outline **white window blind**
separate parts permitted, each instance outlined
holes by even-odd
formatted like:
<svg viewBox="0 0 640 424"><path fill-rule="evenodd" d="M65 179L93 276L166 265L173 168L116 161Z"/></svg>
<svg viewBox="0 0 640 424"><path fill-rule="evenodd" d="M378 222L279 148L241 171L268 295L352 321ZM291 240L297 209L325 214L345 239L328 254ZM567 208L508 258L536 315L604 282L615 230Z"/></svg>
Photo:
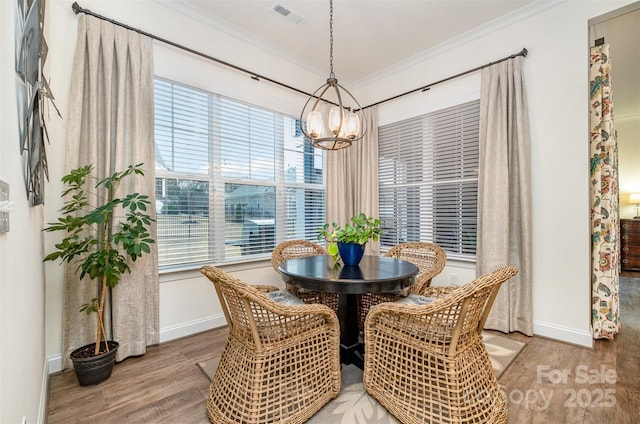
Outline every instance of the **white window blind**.
<svg viewBox="0 0 640 424"><path fill-rule="evenodd" d="M444 248L450 257L462 259L474 259L476 250L478 166L479 155L479 99L470 102L402 121L379 127L380 218L383 222L383 234L380 247L385 250L398 243L412 241L434 242Z"/></svg>
<svg viewBox="0 0 640 424"><path fill-rule="evenodd" d="M157 216L159 263L161 269L240 261L269 257L275 245L283 240L300 238L314 240L324 218L324 154L305 142L296 118L157 77L155 83L155 119Z"/></svg>

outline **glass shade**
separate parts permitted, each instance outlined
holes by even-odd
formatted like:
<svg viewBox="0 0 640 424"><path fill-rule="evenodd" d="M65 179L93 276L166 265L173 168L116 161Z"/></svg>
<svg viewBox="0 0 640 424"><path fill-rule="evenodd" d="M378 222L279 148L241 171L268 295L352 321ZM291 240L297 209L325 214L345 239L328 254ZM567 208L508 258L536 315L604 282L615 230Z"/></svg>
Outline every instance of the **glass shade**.
<svg viewBox="0 0 640 424"><path fill-rule="evenodd" d="M312 138L318 138L324 136L324 124L322 116L320 112L314 110L309 113L306 121L307 123L307 130L309 134Z"/></svg>
<svg viewBox="0 0 640 424"><path fill-rule="evenodd" d="M345 124L343 125L345 132L345 137L349 139L355 139L358 135L360 127L360 122L359 118L355 112L351 111L346 116Z"/></svg>
<svg viewBox="0 0 640 424"><path fill-rule="evenodd" d="M326 84L318 88L309 98L305 104L300 115L300 129L307 139L314 147L326 150L337 150L348 147L355 141L362 139L366 131L366 118L359 103L347 90L340 86L335 78L329 78Z"/></svg>
<svg viewBox="0 0 640 424"><path fill-rule="evenodd" d="M335 106L330 109L328 122L329 128L332 134L337 135L339 131L344 120L344 115L340 113L340 107Z"/></svg>

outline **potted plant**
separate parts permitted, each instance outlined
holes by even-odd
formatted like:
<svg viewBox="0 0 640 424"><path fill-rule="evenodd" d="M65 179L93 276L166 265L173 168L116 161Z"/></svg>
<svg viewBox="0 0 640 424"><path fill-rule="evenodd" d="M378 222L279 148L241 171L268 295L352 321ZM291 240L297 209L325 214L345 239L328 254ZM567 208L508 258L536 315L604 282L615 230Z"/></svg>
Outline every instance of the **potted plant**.
<svg viewBox="0 0 640 424"><path fill-rule="evenodd" d="M364 212L351 217L351 224L346 224L343 229L335 223L330 224L325 224L317 230L319 231L318 239L325 239L328 244L328 252L337 259L338 252L346 266L358 265L364 253L366 243L370 240L377 241L381 235L380 222L379 218L368 217Z"/></svg>
<svg viewBox="0 0 640 424"><path fill-rule="evenodd" d="M127 194L116 198L116 190L125 178L144 174L141 163L102 179L91 176L92 166L88 165L71 170L61 181L66 185L61 197L66 199L57 222L49 223L44 232L65 231L66 237L55 245L55 250L45 257L44 261L61 260L74 265L81 280L98 285L98 298L93 298L79 309L87 314L96 313L96 342L73 350L71 357L80 385L93 385L108 379L115 363L115 354L119 345L116 341L107 340L103 318L103 314L107 290L116 286L124 273L130 273L130 263L151 251L150 246L154 241L150 236L148 228L154 220L146 213L149 202L149 196L137 193ZM97 192L98 206L90 207L88 196L96 194L88 191L90 181L98 181L91 187Z"/></svg>

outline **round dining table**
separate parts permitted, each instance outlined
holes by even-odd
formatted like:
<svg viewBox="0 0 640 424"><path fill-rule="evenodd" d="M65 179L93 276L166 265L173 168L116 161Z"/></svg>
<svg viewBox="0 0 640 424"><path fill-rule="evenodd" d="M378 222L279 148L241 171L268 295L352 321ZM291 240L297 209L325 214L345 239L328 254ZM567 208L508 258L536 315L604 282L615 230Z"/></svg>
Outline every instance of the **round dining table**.
<svg viewBox="0 0 640 424"><path fill-rule="evenodd" d="M393 293L412 285L419 270L414 264L400 259L365 255L357 266L345 266L335 261L332 255L319 255L300 258L290 259L280 264L278 268L284 281L296 287L314 291L319 291L338 294L338 309L337 313L340 324L340 346L341 363L346 364L352 364L362 368L364 363L364 344L360 341L358 323L359 319L358 302L357 295L368 293Z"/></svg>

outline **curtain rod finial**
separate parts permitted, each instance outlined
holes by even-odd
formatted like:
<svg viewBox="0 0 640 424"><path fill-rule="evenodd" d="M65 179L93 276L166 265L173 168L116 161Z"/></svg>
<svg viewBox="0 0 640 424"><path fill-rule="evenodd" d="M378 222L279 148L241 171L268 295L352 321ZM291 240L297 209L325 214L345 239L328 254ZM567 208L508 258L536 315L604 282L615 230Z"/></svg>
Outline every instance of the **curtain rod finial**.
<svg viewBox="0 0 640 424"><path fill-rule="evenodd" d="M72 9L73 11L76 15L82 11L82 9L77 2L74 2L72 5Z"/></svg>
<svg viewBox="0 0 640 424"><path fill-rule="evenodd" d="M515 54L510 55L508 58L508 59L512 59L517 58L515 57L521 56L526 57L528 53L528 50L525 48L524 47L521 51ZM488 65L491 65L501 62L502 60L499 60L500 61L493 62ZM503 59L503 61L504 60L507 59L507 58Z"/></svg>

